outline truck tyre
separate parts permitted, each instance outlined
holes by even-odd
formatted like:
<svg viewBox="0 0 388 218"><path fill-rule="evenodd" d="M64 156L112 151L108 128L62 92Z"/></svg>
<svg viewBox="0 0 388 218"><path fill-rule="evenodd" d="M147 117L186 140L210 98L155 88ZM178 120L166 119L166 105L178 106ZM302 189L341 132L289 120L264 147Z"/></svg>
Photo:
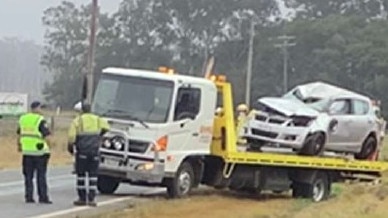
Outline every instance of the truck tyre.
<svg viewBox="0 0 388 218"><path fill-rule="evenodd" d="M331 184L329 179L327 173L318 172L311 184L305 184L305 189L307 196L305 196L309 198L314 202L319 202L325 200L329 197L331 188Z"/></svg>
<svg viewBox="0 0 388 218"><path fill-rule="evenodd" d="M118 179L108 176L103 175L99 175L98 178L97 183L97 187L98 191L102 194L112 194L116 191L118 187L120 182Z"/></svg>
<svg viewBox="0 0 388 218"><path fill-rule="evenodd" d="M304 143L302 148L299 152L300 155L317 156L321 155L323 152L324 151L325 139L324 135L321 133L315 133L308 136L307 137Z"/></svg>
<svg viewBox="0 0 388 218"><path fill-rule="evenodd" d="M167 182L167 193L170 198L180 198L190 193L190 192L193 187L194 181L194 179L195 181L193 168L189 162L183 162L179 168L176 174L175 178L168 179Z"/></svg>
<svg viewBox="0 0 388 218"><path fill-rule="evenodd" d="M361 149L360 153L355 154L355 158L361 160L365 160L367 159L376 151L377 147L377 141L375 137L371 136L369 136L364 142Z"/></svg>

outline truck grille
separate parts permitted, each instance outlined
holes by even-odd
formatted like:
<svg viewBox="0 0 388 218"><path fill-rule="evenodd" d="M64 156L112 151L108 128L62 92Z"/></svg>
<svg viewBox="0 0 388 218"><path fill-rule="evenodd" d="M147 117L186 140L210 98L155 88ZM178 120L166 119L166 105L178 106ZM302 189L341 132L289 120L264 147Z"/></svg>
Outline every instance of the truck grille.
<svg viewBox="0 0 388 218"><path fill-rule="evenodd" d="M148 142L141 141L135 140L129 140L129 152L140 153L145 153L148 148L150 143Z"/></svg>
<svg viewBox="0 0 388 218"><path fill-rule="evenodd" d="M139 153L145 153L147 150L150 144L150 143L146 141L142 141L130 139L128 141L128 152ZM117 149L114 145L107 147L103 145L102 149L103 148L109 151L119 151L124 152L125 146L121 146L120 149ZM113 145L113 143L113 142L119 140L123 145L125 139L121 137L116 137L110 138L107 140L111 141ZM108 139L106 137L104 140L106 140Z"/></svg>

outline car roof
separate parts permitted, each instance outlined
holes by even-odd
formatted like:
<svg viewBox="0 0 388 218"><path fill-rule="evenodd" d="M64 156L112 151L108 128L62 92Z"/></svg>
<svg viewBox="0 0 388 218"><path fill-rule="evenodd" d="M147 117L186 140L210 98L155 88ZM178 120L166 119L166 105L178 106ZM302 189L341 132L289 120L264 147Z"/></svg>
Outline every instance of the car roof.
<svg viewBox="0 0 388 218"><path fill-rule="evenodd" d="M356 98L362 100L370 101L370 98L366 96L357 93L325 82L317 81L319 82L315 82L303 84L295 87L285 95L289 95L297 91L298 91L301 96L303 99L312 98L316 98L320 99L331 98L335 97L338 98Z"/></svg>

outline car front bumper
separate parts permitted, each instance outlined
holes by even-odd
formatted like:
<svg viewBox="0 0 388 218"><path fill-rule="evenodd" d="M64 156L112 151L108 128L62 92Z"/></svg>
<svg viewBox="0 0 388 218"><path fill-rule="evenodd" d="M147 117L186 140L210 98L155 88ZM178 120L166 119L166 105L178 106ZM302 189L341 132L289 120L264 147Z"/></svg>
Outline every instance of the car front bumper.
<svg viewBox="0 0 388 218"><path fill-rule="evenodd" d="M272 123L264 122L257 120L250 120L245 127L244 137L248 139L254 139L262 141L268 144L274 144L278 146L285 147L289 147L297 149L301 149L309 132L309 127L300 127L286 126Z"/></svg>

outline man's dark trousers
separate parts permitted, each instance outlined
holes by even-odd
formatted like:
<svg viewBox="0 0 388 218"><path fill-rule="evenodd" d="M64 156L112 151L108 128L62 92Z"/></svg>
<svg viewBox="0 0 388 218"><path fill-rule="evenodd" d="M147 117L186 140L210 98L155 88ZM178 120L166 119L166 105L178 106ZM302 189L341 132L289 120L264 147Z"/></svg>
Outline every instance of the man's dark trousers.
<svg viewBox="0 0 388 218"><path fill-rule="evenodd" d="M77 190L80 201L85 202L94 202L96 194L97 188L97 174L99 163L99 156L94 154L80 154L76 153L76 163L77 185ZM87 185L87 181L88 183L90 185Z"/></svg>
<svg viewBox="0 0 388 218"><path fill-rule="evenodd" d="M46 155L37 156L23 155L22 166L23 164L23 173L25 180L25 200L28 202L34 202L33 192L34 192L33 180L35 172L37 172L37 178L36 182L38 191L39 201L44 202L49 200L47 192L47 180L46 178L47 166L50 155L46 153Z"/></svg>

